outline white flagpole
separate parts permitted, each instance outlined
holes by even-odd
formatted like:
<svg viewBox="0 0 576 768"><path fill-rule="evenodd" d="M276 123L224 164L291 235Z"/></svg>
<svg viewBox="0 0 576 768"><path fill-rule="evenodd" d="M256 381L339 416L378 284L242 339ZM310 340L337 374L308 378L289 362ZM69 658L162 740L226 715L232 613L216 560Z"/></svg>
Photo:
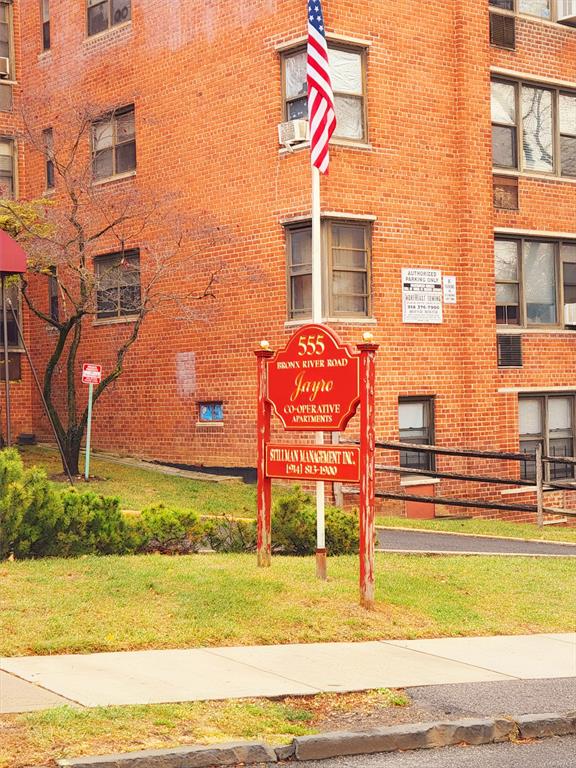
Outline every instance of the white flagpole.
<svg viewBox="0 0 576 768"><path fill-rule="evenodd" d="M322 271L321 248L321 211L320 188L320 170L312 164L311 168L312 174L312 318L314 323L322 323ZM327 579L325 532L325 489L324 482L318 481L316 485L317 539L316 564L317 577L321 579ZM323 432L315 432L315 443L322 446L324 442Z"/></svg>

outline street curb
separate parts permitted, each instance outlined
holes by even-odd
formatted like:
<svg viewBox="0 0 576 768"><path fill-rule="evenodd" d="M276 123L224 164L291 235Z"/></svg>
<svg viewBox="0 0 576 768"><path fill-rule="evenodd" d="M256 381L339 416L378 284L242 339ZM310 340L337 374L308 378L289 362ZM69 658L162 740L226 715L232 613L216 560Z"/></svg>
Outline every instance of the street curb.
<svg viewBox="0 0 576 768"><path fill-rule="evenodd" d="M504 536L500 536L493 534L484 534L444 530L428 528L417 528L398 526L375 525L376 530L387 531L397 531L408 532L437 534L461 537L472 537L502 541L512 541L526 543L557 544L569 547L576 547L576 542L572 542L550 539L533 539L520 537Z"/></svg>
<svg viewBox="0 0 576 768"><path fill-rule="evenodd" d="M58 760L60 768L213 768L217 766L228 766L257 764L267 766L273 763L324 759L345 756L370 754L400 750L427 749L461 744L478 745L576 734L576 711L565 714L550 713L525 715L516 717L503 717L452 720L384 727L364 732L335 732L294 738L290 745L272 748L262 743L238 742L201 747L185 747L92 757Z"/></svg>

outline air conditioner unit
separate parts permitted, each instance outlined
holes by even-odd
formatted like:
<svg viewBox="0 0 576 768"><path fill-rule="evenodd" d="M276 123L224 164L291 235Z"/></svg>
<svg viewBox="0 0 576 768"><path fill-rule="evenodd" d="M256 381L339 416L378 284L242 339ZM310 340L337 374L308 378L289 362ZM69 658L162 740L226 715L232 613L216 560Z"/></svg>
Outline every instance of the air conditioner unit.
<svg viewBox="0 0 576 768"><path fill-rule="evenodd" d="M9 77L10 73L10 62L9 58L5 57L0 57L0 78L5 79Z"/></svg>
<svg viewBox="0 0 576 768"><path fill-rule="evenodd" d="M570 304L564 304L564 325L576 326L576 306L575 302Z"/></svg>
<svg viewBox="0 0 576 768"><path fill-rule="evenodd" d="M558 0L558 22L570 25L576 25L576 0Z"/></svg>
<svg viewBox="0 0 576 768"><path fill-rule="evenodd" d="M303 119L296 119L278 124L278 129L279 143L285 146L289 146L295 144L304 142L308 140L308 121Z"/></svg>

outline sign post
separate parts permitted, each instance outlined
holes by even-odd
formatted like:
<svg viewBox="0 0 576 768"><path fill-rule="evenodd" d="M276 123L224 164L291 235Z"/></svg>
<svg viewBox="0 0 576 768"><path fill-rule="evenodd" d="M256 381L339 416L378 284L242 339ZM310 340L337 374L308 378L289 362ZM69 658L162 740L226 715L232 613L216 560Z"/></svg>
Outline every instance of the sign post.
<svg viewBox="0 0 576 768"><path fill-rule="evenodd" d="M261 348L255 352L258 366L258 566L271 565L271 478L313 481L323 486L325 481L360 483L360 602L366 609L374 606L375 438L374 389L375 355L378 345L372 343L372 334L367 333L356 351L342 342L329 327L314 323L296 330L284 349L275 353L269 350L269 342L261 342ZM357 410L359 404L361 409L360 422L361 436L360 445L325 445L316 439L319 432L341 433ZM286 432L315 432L315 444L270 443L270 425L272 413L278 418Z"/></svg>
<svg viewBox="0 0 576 768"><path fill-rule="evenodd" d="M102 375L102 367L99 365L84 363L82 373L82 382L89 385L88 402L88 411L85 456L85 481L89 480L90 457L91 443L91 424L92 418L93 390L94 384L100 384Z"/></svg>

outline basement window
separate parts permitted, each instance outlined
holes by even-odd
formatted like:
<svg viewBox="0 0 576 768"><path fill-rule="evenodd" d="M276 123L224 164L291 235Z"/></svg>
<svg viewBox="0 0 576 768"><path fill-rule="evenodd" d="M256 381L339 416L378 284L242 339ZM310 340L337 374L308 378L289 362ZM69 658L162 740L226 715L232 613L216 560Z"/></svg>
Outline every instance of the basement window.
<svg viewBox="0 0 576 768"><path fill-rule="evenodd" d="M223 413L223 401L211 401L209 402L201 402L198 404L199 410L199 421L202 423L216 423L223 422L224 418Z"/></svg>

